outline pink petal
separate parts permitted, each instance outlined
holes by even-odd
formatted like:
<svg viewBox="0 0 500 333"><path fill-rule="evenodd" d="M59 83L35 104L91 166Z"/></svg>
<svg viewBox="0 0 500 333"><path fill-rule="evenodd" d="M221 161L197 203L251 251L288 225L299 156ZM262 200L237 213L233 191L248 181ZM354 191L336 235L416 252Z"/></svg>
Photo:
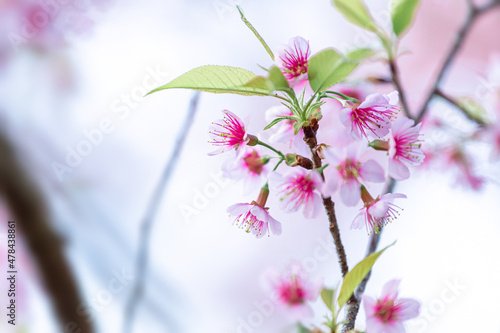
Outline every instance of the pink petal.
<svg viewBox="0 0 500 333"><path fill-rule="evenodd" d="M355 217L351 225L351 229L362 229L365 223L365 209L362 209Z"/></svg>
<svg viewBox="0 0 500 333"><path fill-rule="evenodd" d="M369 317L373 316L373 315L375 312L376 300L371 297L364 295L363 295L362 299L366 315Z"/></svg>
<svg viewBox="0 0 500 333"><path fill-rule="evenodd" d="M325 169L325 182L321 191L325 196L330 196L334 194L337 190L338 188L339 178L339 174L337 170L332 167L327 167L327 169Z"/></svg>
<svg viewBox="0 0 500 333"><path fill-rule="evenodd" d="M393 299L397 298L399 288L400 280L394 279L395 280L391 280L385 284L382 290L381 298L386 298Z"/></svg>
<svg viewBox="0 0 500 333"><path fill-rule="evenodd" d="M231 216L235 216L236 217L240 215L248 212L250 208L249 206L253 206L251 204L237 203L239 204L235 204L227 208L227 214L228 212Z"/></svg>
<svg viewBox="0 0 500 333"><path fill-rule="evenodd" d="M388 98L378 93L374 93L367 96L364 102L359 105L359 108L366 108L370 107L374 105L383 105L388 104L389 100Z"/></svg>
<svg viewBox="0 0 500 333"><path fill-rule="evenodd" d="M269 220L270 228L273 234L277 236L281 234L282 232L282 226L280 222L273 218L274 217L269 216Z"/></svg>
<svg viewBox="0 0 500 333"><path fill-rule="evenodd" d="M410 119L406 117L402 116L403 117L400 117L394 121L392 127L393 135L395 136L403 130L408 129L414 125L414 120Z"/></svg>
<svg viewBox="0 0 500 333"><path fill-rule="evenodd" d="M367 162L363 163L360 169L360 175L363 180L370 182L385 182L385 174L384 170L376 161L372 160L368 160Z"/></svg>
<svg viewBox="0 0 500 333"><path fill-rule="evenodd" d="M253 206L250 211L252 215L254 215L257 219L257 220L267 223L269 219L269 214L262 208L258 206Z"/></svg>
<svg viewBox="0 0 500 333"><path fill-rule="evenodd" d="M342 199L344 203L348 206L355 206L359 201L361 197L361 194L360 185L358 181L354 179L349 179L341 186L340 193Z"/></svg>
<svg viewBox="0 0 500 333"><path fill-rule="evenodd" d="M389 158L389 164L388 171L390 176L396 180L404 180L409 178L410 176L410 172L408 167L395 158L391 158L390 160Z"/></svg>
<svg viewBox="0 0 500 333"><path fill-rule="evenodd" d="M397 90L394 91L386 95L387 99L388 97L389 104L394 105L398 104L399 100L399 94Z"/></svg>
<svg viewBox="0 0 500 333"><path fill-rule="evenodd" d="M407 298L402 298L398 300L401 307L400 313L399 311L398 316L402 321L412 319L418 317L418 316L420 312L420 303L417 301L413 299Z"/></svg>

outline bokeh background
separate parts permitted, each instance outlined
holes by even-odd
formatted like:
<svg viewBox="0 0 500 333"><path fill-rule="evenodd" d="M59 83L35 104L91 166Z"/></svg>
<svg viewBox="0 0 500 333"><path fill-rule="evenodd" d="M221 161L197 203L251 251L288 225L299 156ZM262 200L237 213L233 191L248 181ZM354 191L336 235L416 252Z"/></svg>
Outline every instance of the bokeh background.
<svg viewBox="0 0 500 333"><path fill-rule="evenodd" d="M125 309L139 274L135 270L141 227L156 188L173 151L193 94L189 91L173 90L142 97L146 92L195 67L206 64L224 64L262 72L258 65L271 66L270 58L240 19L235 6L239 5L272 48L298 34L309 40L313 53L331 45L344 51L367 45L377 45L372 35L346 22L327 0L301 1L226 0L158 1L103 0L65 1L52 8L53 17L35 31L23 31L45 1L4 0L0 2L0 129L19 162L22 178L32 182L22 190L39 193L49 227L60 237L61 250L71 269L82 300L78 315L90 319L98 332L124 332ZM262 274L270 268L281 269L293 259L303 262L313 278L324 276L326 285L333 287L341 280L336 257L331 250L326 217L305 221L300 214L286 214L277 210L274 217L283 222L283 235L257 240L228 223L225 208L234 203L254 200L253 195L243 196L241 184L222 178L220 168L226 157L208 157L207 127L226 108L249 120L249 130L259 131L265 123L264 112L276 102L268 98L202 94L188 132L169 186L164 189L147 246L149 250L143 297L137 299L137 312L131 332L251 332L245 326L269 295L262 282ZM383 232L382 246L398 240L397 245L380 257L365 293L376 297L387 280L400 277L402 294L422 301L422 315L408 325L408 332L500 332L499 240L499 164L488 158L489 141L472 147L478 155L475 172L487 182L478 191L456 183L461 176L451 169L430 166L416 171L411 179L397 185L397 191L408 195L401 217ZM411 109L417 110L467 13L466 0L423 0L412 30L404 38L400 47L406 51L399 62ZM448 94L475 97L493 115L498 109L497 98L500 87L500 9L483 16L474 26L443 84ZM2 311L1 332L60 332L52 301L54 295L46 290L37 260L45 252L30 252L27 238L31 225L24 234L18 229L16 258L18 266L17 325L12 327L5 318L7 283L1 282ZM338 206L338 216L350 266L362 259L368 237L364 231L348 229L357 209ZM4 191L0 213L0 244L2 277L7 270L7 220L15 216L8 194ZM283 312L275 311L252 327L254 332L285 332L293 324ZM432 102L430 110L462 130L470 125L463 116L441 101ZM370 0L368 4L378 23L388 26L388 0ZM383 63L370 63L355 71L355 77L388 75ZM318 301L314 306L316 316L307 323L320 323L326 308ZM443 140L442 133L428 133L424 139L429 142ZM109 287L120 275L123 289ZM357 326L364 328L364 314L361 310ZM16 184L17 178L3 173ZM74 156L79 148L83 156Z"/></svg>

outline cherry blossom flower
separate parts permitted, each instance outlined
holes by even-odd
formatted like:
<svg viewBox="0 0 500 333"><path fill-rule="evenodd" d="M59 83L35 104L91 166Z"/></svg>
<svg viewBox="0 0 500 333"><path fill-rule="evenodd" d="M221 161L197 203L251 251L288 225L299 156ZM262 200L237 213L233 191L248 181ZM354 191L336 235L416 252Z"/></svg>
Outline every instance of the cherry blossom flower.
<svg viewBox="0 0 500 333"><path fill-rule="evenodd" d="M279 196L281 203L281 208L287 212L297 212L302 205L305 218L313 218L318 215L322 208L322 200L320 196L316 191L322 190L323 182L319 173L315 171L307 170L300 168L294 168L291 173L286 176L282 176L276 172L271 173L269 177L269 183L272 188L279 192Z"/></svg>
<svg viewBox="0 0 500 333"><path fill-rule="evenodd" d="M366 333L405 333L404 322L417 317L420 311L420 303L414 299L398 297L399 291L398 291L400 280L391 280L385 284L382 291L382 295L376 300L368 296L364 295L363 300L366 317Z"/></svg>
<svg viewBox="0 0 500 333"><path fill-rule="evenodd" d="M267 279L272 291L276 296L275 302L286 311L287 315L295 320L305 319L314 315L313 311L308 303L316 301L322 288L323 283L322 279L311 281L300 264L298 262L294 262L282 273L271 271L267 273Z"/></svg>
<svg viewBox="0 0 500 333"><path fill-rule="evenodd" d="M311 54L308 42L303 38L298 36L294 38L291 38L288 45L283 44L278 47L275 58L275 63L283 72L285 77L292 85L301 81L307 79L308 61Z"/></svg>
<svg viewBox="0 0 500 333"><path fill-rule="evenodd" d="M440 151L441 155L444 159L446 168L448 169L452 167L458 172L457 183L465 186L477 191L481 189L485 183L485 179L482 177L477 175L474 170L475 165L473 157L466 150L461 144L453 144L446 147Z"/></svg>
<svg viewBox="0 0 500 333"><path fill-rule="evenodd" d="M226 211L234 218L233 223L250 234L250 232L258 238L262 238L266 234L269 236L271 232L275 235L280 235L282 230L281 223L273 218L268 212L268 208L264 207L269 193L269 189L263 188L260 193L258 199L249 204L245 203L240 203L230 206Z"/></svg>
<svg viewBox="0 0 500 333"><path fill-rule="evenodd" d="M417 166L422 164L425 156L421 148L420 132L419 134L421 124L414 126L414 121L405 117L400 117L392 124L391 135L389 142L390 146L389 151L389 166L388 170L390 176L397 180L404 180L410 178L410 172L408 166Z"/></svg>
<svg viewBox="0 0 500 333"><path fill-rule="evenodd" d="M398 210L400 208L392 203L392 200L396 198L406 198L406 195L397 193L389 193L375 199L373 199L363 186L362 189L362 198L364 202L364 206L356 216L352 222L351 229L360 229L365 225L368 232L374 231L375 233L379 233L381 227L382 227L393 220L396 219L399 214Z"/></svg>
<svg viewBox="0 0 500 333"><path fill-rule="evenodd" d="M340 195L344 203L348 206L355 206L359 201L361 197L361 193L360 186L365 182L374 182L379 183L385 181L385 173L382 167L374 160L363 161L362 152L357 144L352 144L349 146L339 151L344 152L341 158L330 147L323 152L325 159L330 165L324 171L326 180L324 187L324 193L330 195L336 192L340 184Z"/></svg>
<svg viewBox="0 0 500 333"><path fill-rule="evenodd" d="M222 167L223 175L228 178L238 180L242 180L244 184L244 193L247 194L262 186L267 176L271 170L271 166L267 163L269 159L261 155L257 149L246 147L234 158L229 159Z"/></svg>
<svg viewBox="0 0 500 333"><path fill-rule="evenodd" d="M209 129L209 133L212 141L209 142L216 146L220 147L209 154L210 156L225 152L233 149L237 150L248 143L253 136L251 136L246 133L244 125L240 118L233 113L227 110L223 110L224 117L212 123Z"/></svg>
<svg viewBox="0 0 500 333"><path fill-rule="evenodd" d="M381 138L388 134L391 127L391 121L399 111L400 107L396 105L398 102L398 92L395 91L387 95L382 95L377 93L369 95L363 103L357 104L350 101L346 101L346 107L341 111L340 116L341 121L348 129L355 139L360 139L362 136L367 137Z"/></svg>

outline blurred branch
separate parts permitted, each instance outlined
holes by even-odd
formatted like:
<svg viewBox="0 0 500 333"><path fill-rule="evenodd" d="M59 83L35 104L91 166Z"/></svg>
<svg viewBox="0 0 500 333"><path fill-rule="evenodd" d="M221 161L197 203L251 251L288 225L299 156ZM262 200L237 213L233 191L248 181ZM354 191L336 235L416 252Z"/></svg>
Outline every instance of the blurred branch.
<svg viewBox="0 0 500 333"><path fill-rule="evenodd" d="M402 86L399 76L399 72L396 64L394 59L390 59L389 61L389 65L391 73L391 79L399 93L399 97L405 114L408 118L411 118L411 114L408 105L405 92Z"/></svg>
<svg viewBox="0 0 500 333"><path fill-rule="evenodd" d="M438 89L437 90L436 88L435 95L440 97L445 100L449 103L454 106L459 110L470 120L476 123L481 126L487 125L486 124L483 120L476 117L473 117L467 109L457 101L453 98L445 94L445 93Z"/></svg>
<svg viewBox="0 0 500 333"><path fill-rule="evenodd" d="M144 284L146 276L147 266L149 254L149 247L152 227L160 204L163 196L168 188L171 178L176 167L191 125L193 122L197 109L200 93L196 91L191 100L190 105L185 117L184 122L179 131L177 137L173 151L154 192L151 199L141 226L138 254L136 260L135 274L136 278L131 297L128 302L125 309L124 332L131 332L137 307L144 292Z"/></svg>
<svg viewBox="0 0 500 333"><path fill-rule="evenodd" d="M77 309L84 304L70 266L64 255L64 243L52 228L45 201L36 184L31 180L29 175L18 160L13 146L3 133L0 133L0 190L4 196L22 235L26 241L32 256L41 275L42 282L53 305L61 330L65 332L69 330L84 333L90 333L95 332L86 316L77 315Z"/></svg>
<svg viewBox="0 0 500 333"><path fill-rule="evenodd" d="M495 0L490 3L481 7L477 7L470 2L469 3L469 11L465 22L459 31L453 44L443 64L442 65L434 84L424 102L416 118L417 123L421 121L425 114L431 101L443 80L445 74L461 48L475 21L483 14L500 5L500 0Z"/></svg>

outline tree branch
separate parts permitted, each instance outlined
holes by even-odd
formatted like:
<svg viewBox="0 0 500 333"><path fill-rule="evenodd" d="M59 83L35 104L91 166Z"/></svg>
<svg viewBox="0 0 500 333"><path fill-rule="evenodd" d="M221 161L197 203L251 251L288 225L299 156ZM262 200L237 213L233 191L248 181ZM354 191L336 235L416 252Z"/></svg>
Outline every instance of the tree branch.
<svg viewBox="0 0 500 333"><path fill-rule="evenodd" d="M399 76L399 72L396 64L394 59L390 59L389 61L389 65L391 73L391 78L394 85L398 91L400 100L403 107L403 110L405 114L408 118L412 118L408 105L405 92L402 86Z"/></svg>
<svg viewBox="0 0 500 333"><path fill-rule="evenodd" d="M343 278L349 271L345 250L342 243L339 229L335 212L334 202L332 200L330 196L326 198L322 196L324 206L329 222L329 229L334 241L335 246L341 271ZM310 149L314 169L322 167L322 162L316 150L317 144L316 133L319 127L319 125L315 118L311 120L311 125L303 128L304 136L304 140ZM334 333L334 329L332 329L331 333ZM321 175L324 180L324 174Z"/></svg>
<svg viewBox="0 0 500 333"><path fill-rule="evenodd" d="M425 114L431 101L439 87L449 67L452 63L461 48L473 25L477 18L481 15L500 5L500 0L495 0L489 4L482 7L478 8L473 5L471 5L465 22L459 31L453 44L447 56L438 73L436 80L424 102L416 118L417 123L421 121Z"/></svg>
<svg viewBox="0 0 500 333"><path fill-rule="evenodd" d="M482 126L486 125L485 121L481 119L475 117L470 114L471 113L461 105L455 99L450 96L445 94L445 93L438 89L437 90L436 88L435 95L440 97L449 103L454 106L464 114L468 119L476 123L481 126Z"/></svg>
<svg viewBox="0 0 500 333"><path fill-rule="evenodd" d="M178 133L173 152L165 168L161 178L153 194L141 226L141 230L138 253L136 260L136 266L135 273L136 279L131 296L125 310L124 332L131 332L136 311L137 306L144 291L144 283L146 275L149 252L150 239L152 226L156 216L163 195L168 187L169 183L182 151L183 146L196 112L200 93L196 92L192 97L188 111L185 117L183 125Z"/></svg>
<svg viewBox="0 0 500 333"><path fill-rule="evenodd" d="M59 235L52 229L45 201L36 184L31 180L29 175L18 160L14 148L8 139L0 132L0 190L5 197L10 210L25 240L40 273L42 282L51 301L60 326L60 331L77 331L83 333L90 333L94 331L88 317L77 314L78 309L84 304L70 265L64 255L64 245Z"/></svg>

